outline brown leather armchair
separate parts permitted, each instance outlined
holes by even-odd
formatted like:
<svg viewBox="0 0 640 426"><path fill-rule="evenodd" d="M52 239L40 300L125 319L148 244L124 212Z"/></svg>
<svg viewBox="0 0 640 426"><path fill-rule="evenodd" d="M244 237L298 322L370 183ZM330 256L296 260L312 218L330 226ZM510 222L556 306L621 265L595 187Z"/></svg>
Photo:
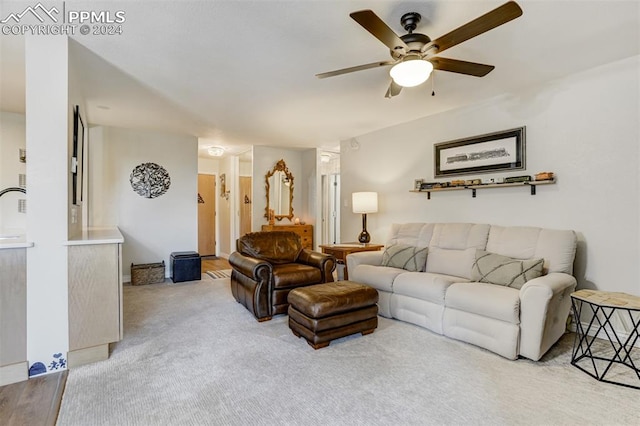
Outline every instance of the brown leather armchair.
<svg viewBox="0 0 640 426"><path fill-rule="evenodd" d="M232 253L228 260L232 267L231 282L231 290L235 299L242 304L260 321L270 320L274 315L287 313L288 305L287 299L288 293L294 288L333 281L333 272L336 266L336 262L333 256L303 249L299 235L288 231L276 231L272 232L257 232L246 234L237 240L237 251Z"/></svg>

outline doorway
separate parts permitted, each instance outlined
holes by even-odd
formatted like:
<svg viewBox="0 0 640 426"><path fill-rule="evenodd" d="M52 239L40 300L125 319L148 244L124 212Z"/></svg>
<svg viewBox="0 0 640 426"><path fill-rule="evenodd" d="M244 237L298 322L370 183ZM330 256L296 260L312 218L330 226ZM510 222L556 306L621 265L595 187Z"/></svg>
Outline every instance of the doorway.
<svg viewBox="0 0 640 426"><path fill-rule="evenodd" d="M340 193L340 175L335 172L330 174L323 174L321 178L322 204L322 244L335 244L340 243L340 211L339 207Z"/></svg>
<svg viewBox="0 0 640 426"><path fill-rule="evenodd" d="M216 213L216 175L198 174L198 253L202 256L212 256L216 255L215 221Z"/></svg>

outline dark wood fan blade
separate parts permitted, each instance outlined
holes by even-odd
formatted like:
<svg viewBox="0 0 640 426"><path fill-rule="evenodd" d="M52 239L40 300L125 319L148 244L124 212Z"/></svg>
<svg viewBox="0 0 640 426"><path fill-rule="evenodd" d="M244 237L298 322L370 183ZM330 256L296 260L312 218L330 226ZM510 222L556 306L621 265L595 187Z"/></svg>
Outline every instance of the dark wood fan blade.
<svg viewBox="0 0 640 426"><path fill-rule="evenodd" d="M434 45L438 48L434 53L441 52L463 42L508 22L522 15L522 10L518 4L513 1L509 1L501 6L436 39L424 46L422 51L425 52Z"/></svg>
<svg viewBox="0 0 640 426"><path fill-rule="evenodd" d="M350 16L353 19L390 49L393 50L398 47L402 47L408 51L409 49L405 42L390 28L371 10L362 10L351 13Z"/></svg>
<svg viewBox="0 0 640 426"><path fill-rule="evenodd" d="M392 80L388 89L385 95L385 98L391 98L391 97L399 95L403 87L397 84Z"/></svg>
<svg viewBox="0 0 640 426"><path fill-rule="evenodd" d="M323 78L335 76L353 72L379 67L383 66L392 65L396 63L395 61L380 61L377 62L351 67L324 73L316 74L316 77Z"/></svg>
<svg viewBox="0 0 640 426"><path fill-rule="evenodd" d="M495 68L494 66L470 62L459 60L440 57L435 57L427 59L434 65L434 69L469 75L479 77L485 76Z"/></svg>

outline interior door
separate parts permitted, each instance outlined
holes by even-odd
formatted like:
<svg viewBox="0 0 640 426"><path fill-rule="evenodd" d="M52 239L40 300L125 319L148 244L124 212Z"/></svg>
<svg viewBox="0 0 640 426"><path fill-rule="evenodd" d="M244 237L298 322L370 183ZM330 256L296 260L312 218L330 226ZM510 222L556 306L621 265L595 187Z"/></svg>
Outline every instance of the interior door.
<svg viewBox="0 0 640 426"><path fill-rule="evenodd" d="M339 214L340 184L340 174L324 174L321 178L322 206L322 244L335 244L340 242L340 219Z"/></svg>
<svg viewBox="0 0 640 426"><path fill-rule="evenodd" d="M216 175L198 174L198 253L202 256L216 255L215 225L216 207Z"/></svg>
<svg viewBox="0 0 640 426"><path fill-rule="evenodd" d="M240 176L240 189L239 193L240 199L240 237L252 231L252 191L251 193L252 185L252 177L248 176Z"/></svg>

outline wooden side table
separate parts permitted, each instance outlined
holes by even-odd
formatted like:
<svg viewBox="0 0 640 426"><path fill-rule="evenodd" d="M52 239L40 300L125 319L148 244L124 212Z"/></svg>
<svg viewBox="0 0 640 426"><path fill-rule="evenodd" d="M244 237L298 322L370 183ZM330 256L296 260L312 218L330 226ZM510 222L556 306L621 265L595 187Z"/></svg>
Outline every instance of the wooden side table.
<svg viewBox="0 0 640 426"><path fill-rule="evenodd" d="M346 258L350 253L369 251L380 251L385 245L374 244L346 243L341 244L325 245L319 245L323 253L333 255L336 259L337 263L345 265L344 274L344 280L348 280L348 273L346 263Z"/></svg>
<svg viewBox="0 0 640 426"><path fill-rule="evenodd" d="M589 290L584 289L575 292L571 295L574 318L576 325L576 335L572 355L571 364L599 381L640 389L640 360L636 357L635 362L632 356L633 349L640 337L640 297L624 293ZM611 372L614 365L624 366L632 371L632 382L637 384L633 384L605 379L606 375ZM627 336L619 336L611 321L616 311L623 320L628 318L630 329ZM594 345L597 336L602 339L606 337L610 346L607 351L595 350ZM583 310L593 315L590 321L585 328L580 319Z"/></svg>

